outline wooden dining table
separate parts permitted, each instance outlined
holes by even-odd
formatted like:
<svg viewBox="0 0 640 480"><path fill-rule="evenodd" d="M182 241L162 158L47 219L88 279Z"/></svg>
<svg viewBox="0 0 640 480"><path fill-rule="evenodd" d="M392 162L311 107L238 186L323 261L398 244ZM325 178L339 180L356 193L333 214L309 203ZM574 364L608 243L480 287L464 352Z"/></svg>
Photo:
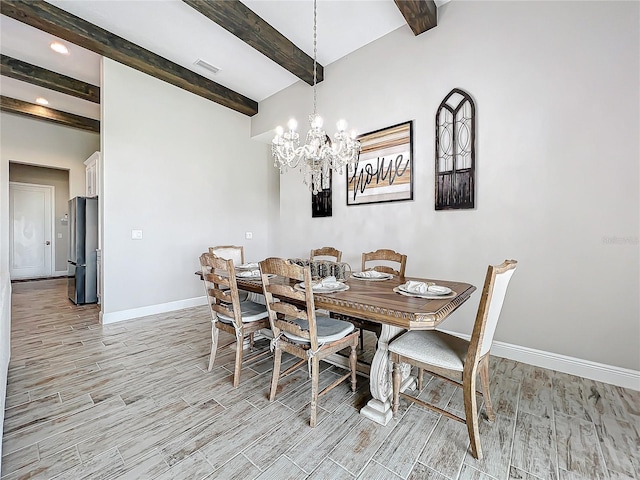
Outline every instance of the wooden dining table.
<svg viewBox="0 0 640 480"><path fill-rule="evenodd" d="M385 426L391 419L392 365L389 359L388 347L390 342L406 330L429 330L434 329L465 302L477 288L472 285L462 282L423 278L395 276L388 280L365 280L348 277L346 283L350 289L334 293L314 293L315 308L327 310L332 313L379 323L382 327L375 354L370 365L365 365L365 371L369 376L372 397L359 413ZM403 295L394 292L394 288L410 280L430 282L450 288L456 295L440 298L428 299ZM262 285L260 280L237 277L238 288L252 292L262 293ZM415 387L415 378L410 375L410 366L406 365L403 369L402 390ZM335 363L347 366L347 360L337 357Z"/></svg>

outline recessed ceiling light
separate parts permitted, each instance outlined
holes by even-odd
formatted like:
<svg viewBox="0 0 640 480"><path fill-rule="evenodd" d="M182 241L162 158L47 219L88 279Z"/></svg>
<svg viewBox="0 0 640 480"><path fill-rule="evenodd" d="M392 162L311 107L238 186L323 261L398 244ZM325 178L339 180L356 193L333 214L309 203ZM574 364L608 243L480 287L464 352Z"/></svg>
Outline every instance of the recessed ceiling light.
<svg viewBox="0 0 640 480"><path fill-rule="evenodd" d="M56 52L61 54L68 55L69 53L68 48L63 44L59 42L53 42L50 44L50 48Z"/></svg>
<svg viewBox="0 0 640 480"><path fill-rule="evenodd" d="M46 99L42 97L39 97L35 100L37 104L44 105L48 105L49 103Z"/></svg>

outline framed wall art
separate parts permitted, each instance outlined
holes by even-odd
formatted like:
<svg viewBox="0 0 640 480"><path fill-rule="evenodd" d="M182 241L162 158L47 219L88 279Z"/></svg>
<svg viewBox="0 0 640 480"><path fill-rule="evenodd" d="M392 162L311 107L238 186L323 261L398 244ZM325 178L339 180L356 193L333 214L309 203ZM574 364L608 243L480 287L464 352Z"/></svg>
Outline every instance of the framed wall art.
<svg viewBox="0 0 640 480"><path fill-rule="evenodd" d="M474 209L475 202L475 105L470 95L461 89L454 88L443 100L439 106L436 114L435 163L435 210L463 209Z"/></svg>
<svg viewBox="0 0 640 480"><path fill-rule="evenodd" d="M362 147L358 162L354 165L350 165L347 169L347 206L374 203L413 200L413 151L412 120L404 123L365 134L358 137Z"/></svg>
<svg viewBox="0 0 640 480"><path fill-rule="evenodd" d="M311 202L312 206L312 218L319 217L332 217L332 170L329 170L327 175L321 173L321 183L322 189L316 194L312 194Z"/></svg>

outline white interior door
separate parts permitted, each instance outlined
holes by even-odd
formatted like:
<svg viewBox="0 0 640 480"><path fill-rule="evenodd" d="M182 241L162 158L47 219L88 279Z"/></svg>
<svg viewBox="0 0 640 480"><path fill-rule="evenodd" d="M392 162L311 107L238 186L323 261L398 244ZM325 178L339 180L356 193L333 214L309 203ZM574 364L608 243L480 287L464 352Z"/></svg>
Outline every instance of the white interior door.
<svg viewBox="0 0 640 480"><path fill-rule="evenodd" d="M9 186L10 228L10 275L12 279L52 276L52 257L54 249L52 231L54 186L38 185L10 182Z"/></svg>

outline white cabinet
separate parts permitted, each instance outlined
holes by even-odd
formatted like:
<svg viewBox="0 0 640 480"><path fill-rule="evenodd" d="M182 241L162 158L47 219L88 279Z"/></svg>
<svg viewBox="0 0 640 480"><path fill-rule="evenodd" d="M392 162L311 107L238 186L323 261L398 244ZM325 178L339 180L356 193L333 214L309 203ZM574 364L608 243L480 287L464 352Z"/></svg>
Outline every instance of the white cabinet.
<svg viewBox="0 0 640 480"><path fill-rule="evenodd" d="M86 191L85 195L88 197L101 197L101 152L95 152L84 162L86 169ZM96 250L97 258L97 286L98 304L102 304L103 277L102 258L102 252L101 248L102 242L102 198L99 198L98 207L98 249Z"/></svg>
<svg viewBox="0 0 640 480"><path fill-rule="evenodd" d="M94 152L84 163L86 167L86 196L91 197L100 196L100 152Z"/></svg>

